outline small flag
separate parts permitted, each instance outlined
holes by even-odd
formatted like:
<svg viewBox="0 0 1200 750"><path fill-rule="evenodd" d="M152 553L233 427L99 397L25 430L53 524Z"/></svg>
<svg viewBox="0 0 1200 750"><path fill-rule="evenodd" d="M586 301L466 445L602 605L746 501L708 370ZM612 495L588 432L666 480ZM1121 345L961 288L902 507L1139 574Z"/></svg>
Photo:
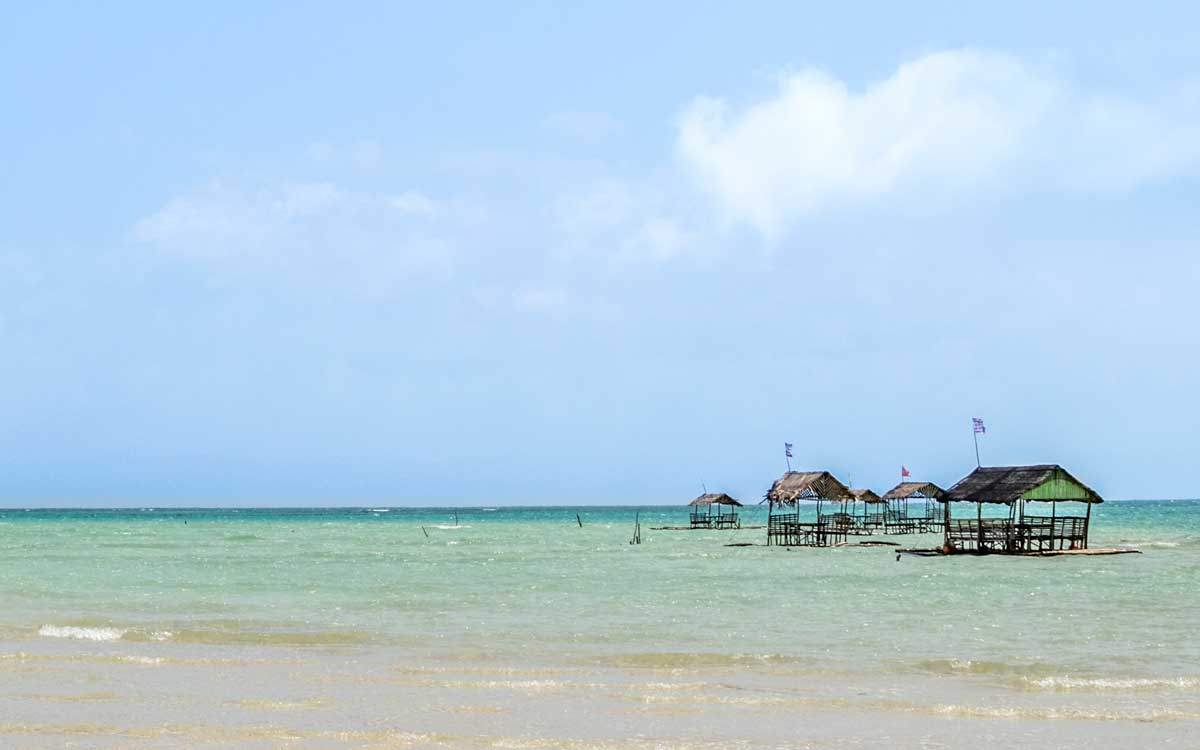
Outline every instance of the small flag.
<svg viewBox="0 0 1200 750"><path fill-rule="evenodd" d="M794 444L785 441L785 457L789 458L793 457L792 449Z"/></svg>
<svg viewBox="0 0 1200 750"><path fill-rule="evenodd" d="M972 418L973 427L974 433L979 434L986 434L986 429L983 421L979 418Z"/></svg>
<svg viewBox="0 0 1200 750"><path fill-rule="evenodd" d="M912 476L911 475L909 471L906 467L902 466L902 478L908 477Z"/></svg>

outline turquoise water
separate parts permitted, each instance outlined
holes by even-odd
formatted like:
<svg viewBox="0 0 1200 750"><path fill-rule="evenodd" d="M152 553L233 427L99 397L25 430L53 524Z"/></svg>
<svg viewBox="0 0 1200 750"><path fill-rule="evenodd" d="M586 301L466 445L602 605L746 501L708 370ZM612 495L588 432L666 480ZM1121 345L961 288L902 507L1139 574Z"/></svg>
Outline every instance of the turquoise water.
<svg viewBox="0 0 1200 750"><path fill-rule="evenodd" d="M428 695L432 676L456 669L453 679L432 680L454 706L477 706L481 691L506 690L480 675L499 669L528 672L549 687L532 701L519 685L504 694L505 715L543 722L545 707L580 697L556 686L592 684L592 699L621 716L628 700L613 685L654 684L659 697L636 705L665 707L662 739L688 740L688 711L712 718L715 704L742 710L713 731L725 738L776 742L772 720L746 718L783 700L820 703L866 719L864 738L882 737L880 726L904 727L901 737L924 738L941 721L1017 720L1025 733L1064 747L1087 733L1054 731L1065 722L1115 722L1136 732L1172 732L1200 718L1200 646L1194 636L1200 610L1200 501L1105 503L1093 513L1092 547L1138 547L1142 555L1034 559L1005 557L897 558L890 548L783 549L762 547L766 530L676 531L651 528L686 524L686 508L600 508L0 511L0 670L24 668L21 705L31 716L49 710L31 695L63 684L47 675L79 669L107 681L103 659L137 659L155 665L154 689L171 693L171 663L211 665L188 680L211 681L214 695L228 677L220 663L322 664L323 673L339 673L351 663L387 664L390 701ZM533 733L547 743L613 733L619 722L593 726L578 720ZM127 699L122 682L91 710L98 725ZM348 701L341 688L327 688L292 701ZM907 546L934 546L937 536L892 538ZM635 514L641 514L643 544L629 545ZM743 525L765 522L765 510L746 508ZM214 720L198 707L191 724Z"/></svg>

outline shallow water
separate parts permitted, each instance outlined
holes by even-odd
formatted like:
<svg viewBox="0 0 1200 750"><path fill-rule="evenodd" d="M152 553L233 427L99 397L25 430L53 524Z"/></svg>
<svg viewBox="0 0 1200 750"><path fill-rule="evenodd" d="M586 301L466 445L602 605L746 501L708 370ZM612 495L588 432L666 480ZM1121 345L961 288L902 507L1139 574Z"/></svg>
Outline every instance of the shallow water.
<svg viewBox="0 0 1200 750"><path fill-rule="evenodd" d="M1200 646L1193 637L1200 614L1200 501L1105 503L1094 513L1092 546L1137 546L1144 555L1036 559L996 557L902 558L889 548L786 549L726 544L764 541L765 530L669 531L650 528L686 523L685 508L458 509L449 509L0 511L0 747L307 748L380 747L973 747L994 742L1032 742L1041 747L1107 747L1137 741L1189 748L1200 725ZM635 512L642 514L643 545L629 545ZM893 538L907 546L933 546L936 536ZM761 509L747 508L743 523L761 522Z"/></svg>

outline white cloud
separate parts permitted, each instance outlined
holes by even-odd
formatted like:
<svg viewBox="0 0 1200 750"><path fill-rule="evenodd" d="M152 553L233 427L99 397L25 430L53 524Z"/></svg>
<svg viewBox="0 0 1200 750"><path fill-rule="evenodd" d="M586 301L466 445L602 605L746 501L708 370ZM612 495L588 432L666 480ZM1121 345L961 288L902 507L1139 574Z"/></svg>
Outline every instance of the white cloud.
<svg viewBox="0 0 1200 750"><path fill-rule="evenodd" d="M748 221L769 237L778 233L795 219L842 207L914 192L944 194L987 187L1028 187L1126 189L1195 168L1200 161L1199 128L1195 110L1168 99L1157 105L1081 92L1056 76L1011 56L968 50L935 53L901 65L889 78L858 91L819 71L806 70L784 78L776 96L735 111L723 99L699 98L683 112L679 124L677 151L732 219Z"/></svg>

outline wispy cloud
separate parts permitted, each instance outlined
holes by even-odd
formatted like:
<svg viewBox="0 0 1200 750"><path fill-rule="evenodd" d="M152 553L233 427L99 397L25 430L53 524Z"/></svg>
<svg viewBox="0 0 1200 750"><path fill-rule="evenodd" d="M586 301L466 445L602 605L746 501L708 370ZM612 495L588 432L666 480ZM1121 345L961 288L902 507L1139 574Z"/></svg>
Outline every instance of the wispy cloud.
<svg viewBox="0 0 1200 750"><path fill-rule="evenodd" d="M306 161L313 165L325 167L352 167L362 169L374 168L382 163L384 156L384 149L377 141L364 139L346 143L333 143L325 141L319 141L309 145L304 154Z"/></svg>
<svg viewBox="0 0 1200 750"><path fill-rule="evenodd" d="M398 211L409 215L421 217L433 217L439 210L438 204L427 196L417 191L410 190L390 197L389 201L391 206Z"/></svg>
<svg viewBox="0 0 1200 750"><path fill-rule="evenodd" d="M542 124L549 131L584 140L596 140L617 134L623 130L623 125L620 121L610 115L596 112L584 112L569 110L554 113L544 118Z"/></svg>
<svg viewBox="0 0 1200 750"><path fill-rule="evenodd" d="M1057 73L1013 56L967 49L930 54L901 65L889 78L857 91L820 70L805 70L783 78L776 96L736 109L720 98L697 98L680 116L677 147L680 155L731 218L746 221L772 237L796 219L880 199L916 194L942 196L984 188L1128 189L1195 169L1200 162L1200 112L1184 98L1165 96L1150 101L1082 90Z"/></svg>
<svg viewBox="0 0 1200 750"><path fill-rule="evenodd" d="M690 212L679 210L678 187L668 190L651 178L639 180L603 180L561 198L554 210L558 244L570 258L602 259L622 266L663 263L702 249L700 233L691 227Z"/></svg>
<svg viewBox="0 0 1200 750"><path fill-rule="evenodd" d="M376 290L407 275L448 268L455 260L454 232L433 221L440 205L417 190L392 195L358 192L326 182L215 180L169 199L160 209L139 220L131 230L131 238L165 256L204 263L227 275L260 275L265 273L288 279L357 284Z"/></svg>
<svg viewBox="0 0 1200 750"><path fill-rule="evenodd" d="M513 292L513 304L517 309L551 316L558 316L563 314L566 310L569 298L568 290L561 286L522 286Z"/></svg>

